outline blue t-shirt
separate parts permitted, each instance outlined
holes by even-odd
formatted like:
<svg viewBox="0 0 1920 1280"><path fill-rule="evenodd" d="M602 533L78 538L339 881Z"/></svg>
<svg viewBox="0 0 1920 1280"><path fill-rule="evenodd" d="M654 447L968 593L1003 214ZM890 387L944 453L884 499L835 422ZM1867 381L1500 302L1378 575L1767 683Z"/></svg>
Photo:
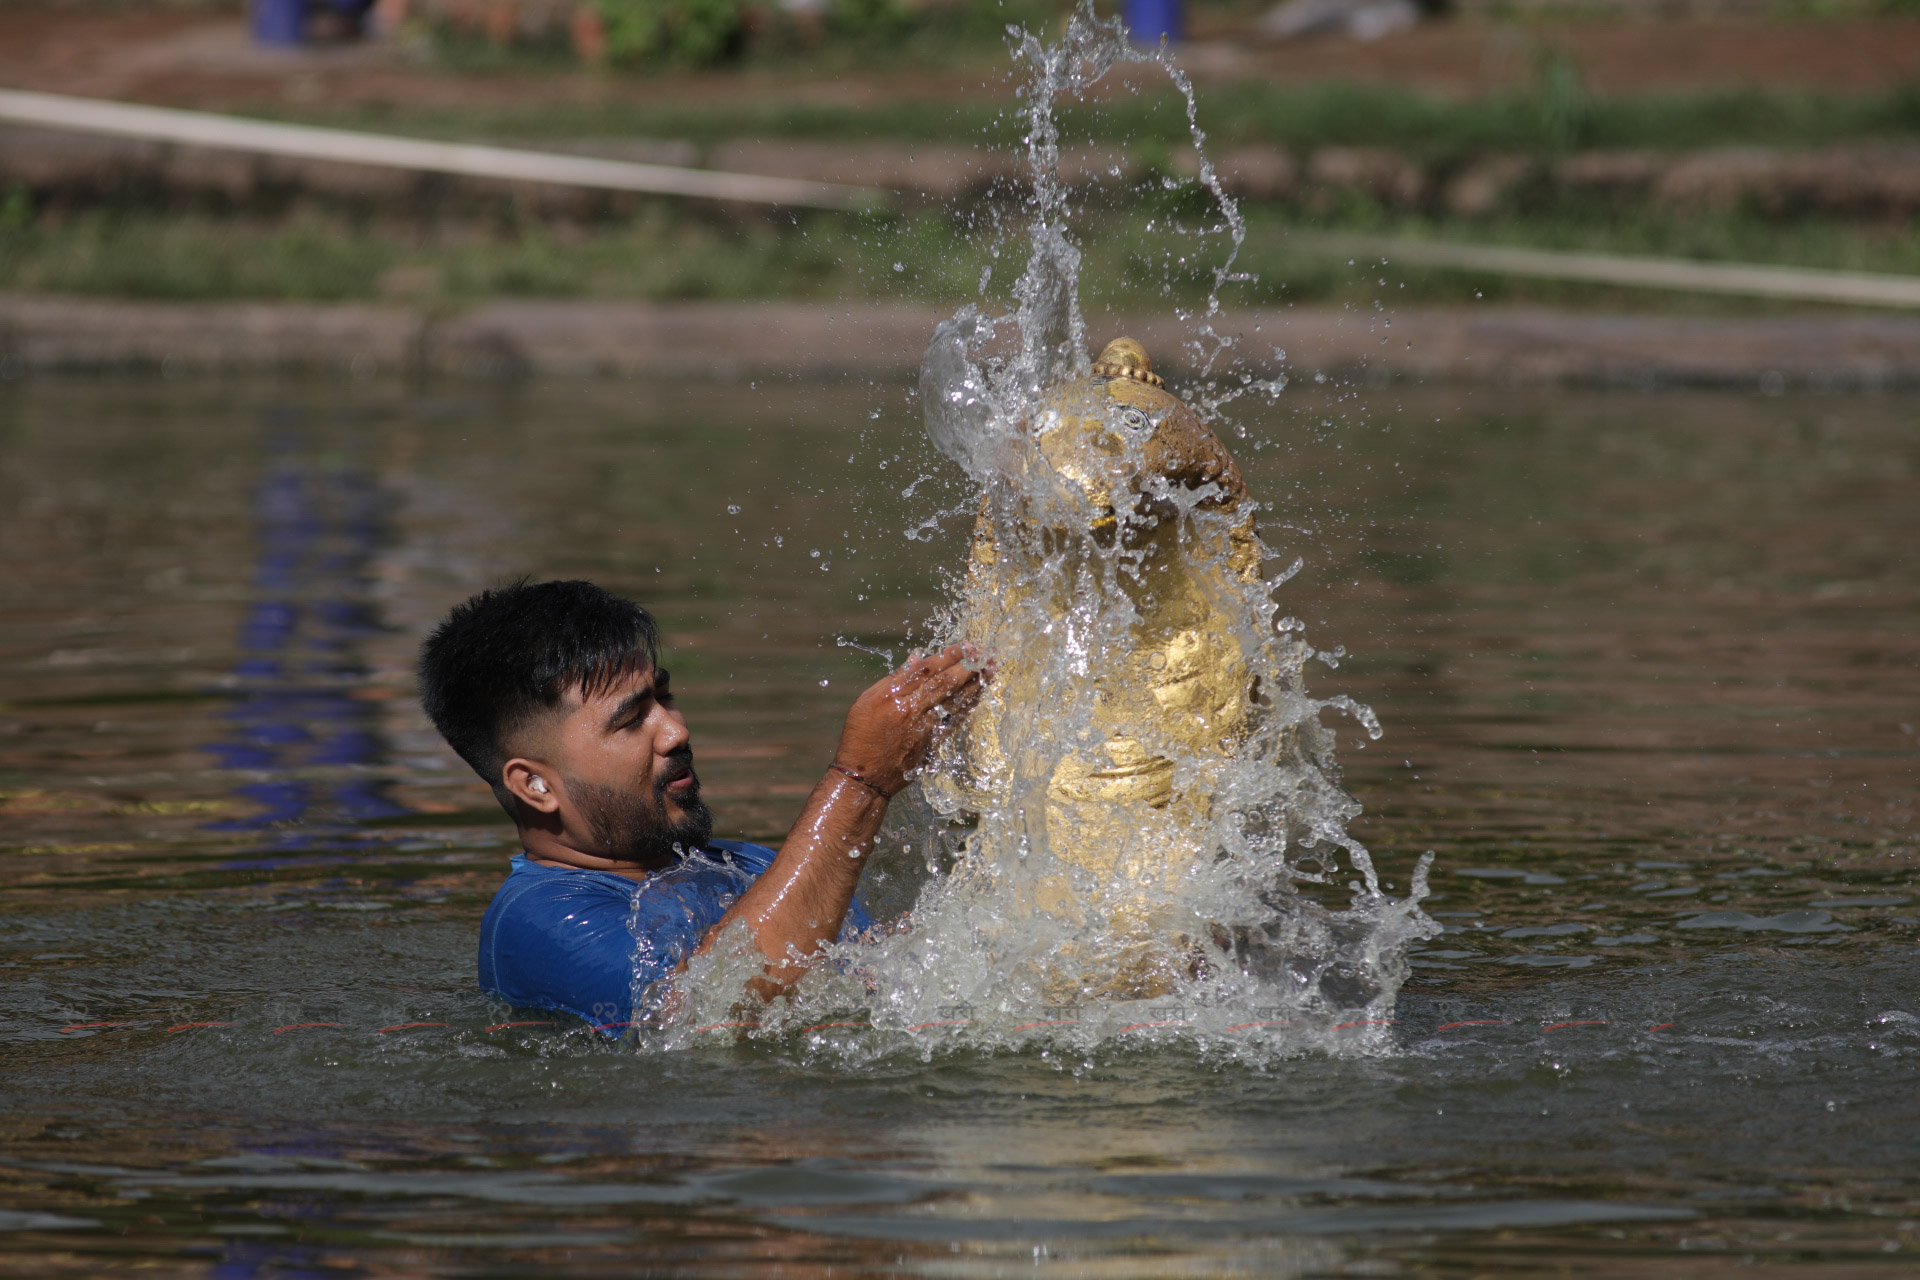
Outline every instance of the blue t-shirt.
<svg viewBox="0 0 1920 1280"><path fill-rule="evenodd" d="M480 987L517 1005L571 1012L610 1032L633 1019L634 995L673 972L776 856L773 850L744 841L712 841L703 852L639 881L612 872L543 866L521 853L511 860L511 872L482 919L479 947ZM848 914L842 936L871 927L870 920L857 899Z"/></svg>

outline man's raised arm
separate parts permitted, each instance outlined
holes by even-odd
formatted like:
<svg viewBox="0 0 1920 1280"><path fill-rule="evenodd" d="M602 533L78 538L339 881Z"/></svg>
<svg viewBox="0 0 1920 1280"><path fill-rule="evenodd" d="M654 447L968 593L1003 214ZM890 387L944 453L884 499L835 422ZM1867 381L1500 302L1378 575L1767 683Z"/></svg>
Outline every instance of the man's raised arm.
<svg viewBox="0 0 1920 1280"><path fill-rule="evenodd" d="M767 1000L793 987L823 944L837 937L856 888L864 857L870 851L889 802L942 737L978 702L984 676L964 663L961 647L954 646L908 663L862 693L849 711L833 764L817 784L774 862L743 894L701 943L702 953L737 919L745 920L768 964L765 977L752 985Z"/></svg>

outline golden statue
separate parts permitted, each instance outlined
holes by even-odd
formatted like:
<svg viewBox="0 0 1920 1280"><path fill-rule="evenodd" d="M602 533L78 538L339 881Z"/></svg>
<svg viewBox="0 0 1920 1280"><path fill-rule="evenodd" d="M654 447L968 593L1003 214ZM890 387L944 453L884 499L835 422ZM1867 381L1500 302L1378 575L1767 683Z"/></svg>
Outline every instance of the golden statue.
<svg viewBox="0 0 1920 1280"><path fill-rule="evenodd" d="M1085 995L1162 995L1201 962L1189 928L1168 916L1168 887L1217 848L1208 831L1213 797L1265 708L1257 678L1260 619L1248 599L1263 598L1253 506L1234 460L1192 409L1168 392L1141 345L1124 337L1107 345L1086 376L1053 390L1027 424L1016 474L983 493L964 586L959 637L992 654L998 674L961 731L943 785L953 807L1001 815L993 839L972 844L968 857L1020 863L1042 839L1055 858L1029 877L1001 867L1017 908L1079 923L1093 911L1110 946L1105 960L1091 967L1071 958L1061 973ZM1054 998L1064 994L1059 974L1046 981Z"/></svg>

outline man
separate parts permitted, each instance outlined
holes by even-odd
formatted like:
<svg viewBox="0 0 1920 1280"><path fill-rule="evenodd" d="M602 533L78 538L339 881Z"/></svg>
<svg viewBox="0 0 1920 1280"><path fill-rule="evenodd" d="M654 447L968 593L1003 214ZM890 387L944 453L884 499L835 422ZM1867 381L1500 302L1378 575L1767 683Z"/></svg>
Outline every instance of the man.
<svg viewBox="0 0 1920 1280"><path fill-rule="evenodd" d="M444 738L489 785L518 828L523 849L482 921L480 985L516 1004L571 1011L608 1031L635 1019L634 1006L736 921L743 922L768 965L755 989L767 999L796 983L824 944L839 936L888 801L980 695L982 675L964 663L958 646L917 659L864 691L849 710L837 751L777 855L760 845L711 839L712 818L700 795L690 736L658 654L658 628L646 610L585 581L525 582L480 593L454 610L423 644L419 675L425 708Z"/></svg>

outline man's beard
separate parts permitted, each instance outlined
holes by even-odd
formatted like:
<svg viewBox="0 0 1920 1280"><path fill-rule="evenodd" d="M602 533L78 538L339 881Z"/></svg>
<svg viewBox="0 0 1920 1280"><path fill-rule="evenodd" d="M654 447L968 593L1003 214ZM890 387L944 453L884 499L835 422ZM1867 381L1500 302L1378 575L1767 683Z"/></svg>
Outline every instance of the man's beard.
<svg viewBox="0 0 1920 1280"><path fill-rule="evenodd" d="M712 815L700 797L698 779L676 800L682 816L676 821L668 822L666 787L680 778L693 776L690 758L681 768L664 770L655 783L651 797L637 791L622 791L570 778L565 781L569 794L585 819L597 849L606 856L653 866L669 865L685 854L704 848L712 833Z"/></svg>

